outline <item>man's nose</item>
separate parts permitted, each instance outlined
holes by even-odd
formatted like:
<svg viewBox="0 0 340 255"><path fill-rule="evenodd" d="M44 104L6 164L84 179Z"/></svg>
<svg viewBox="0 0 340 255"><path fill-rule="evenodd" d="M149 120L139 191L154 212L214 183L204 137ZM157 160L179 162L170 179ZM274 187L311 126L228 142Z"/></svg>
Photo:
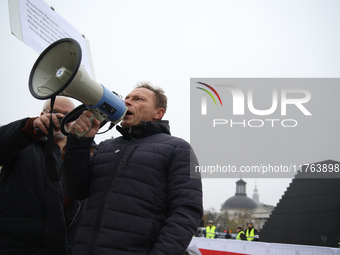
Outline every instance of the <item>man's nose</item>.
<svg viewBox="0 0 340 255"><path fill-rule="evenodd" d="M131 104L130 100L129 99L125 99L124 101L126 106L130 106Z"/></svg>

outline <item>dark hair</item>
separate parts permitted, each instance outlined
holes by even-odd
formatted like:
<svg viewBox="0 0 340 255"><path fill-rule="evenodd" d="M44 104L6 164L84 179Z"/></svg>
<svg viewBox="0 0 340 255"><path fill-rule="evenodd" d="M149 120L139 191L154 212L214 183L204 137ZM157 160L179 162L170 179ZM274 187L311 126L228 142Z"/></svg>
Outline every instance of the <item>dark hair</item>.
<svg viewBox="0 0 340 255"><path fill-rule="evenodd" d="M155 107L158 108L163 108L165 111L166 113L167 107L167 98L163 89L159 87L154 87L151 83L147 82L141 82L136 85L136 88L144 88L154 92L155 96Z"/></svg>

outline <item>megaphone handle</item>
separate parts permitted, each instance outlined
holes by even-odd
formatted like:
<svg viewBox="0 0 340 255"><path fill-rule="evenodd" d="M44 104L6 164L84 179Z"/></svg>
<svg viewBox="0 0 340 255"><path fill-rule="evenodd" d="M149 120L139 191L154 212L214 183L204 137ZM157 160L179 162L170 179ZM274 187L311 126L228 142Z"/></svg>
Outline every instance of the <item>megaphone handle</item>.
<svg viewBox="0 0 340 255"><path fill-rule="evenodd" d="M93 121L95 118L99 120L101 124L106 118L108 117L102 114L96 109L89 109L90 112L91 110L92 116L88 118L91 122L91 126L87 128L89 129L88 130L83 132L79 132L75 129L74 131L76 136L81 137L82 137L88 133L89 131L93 126Z"/></svg>

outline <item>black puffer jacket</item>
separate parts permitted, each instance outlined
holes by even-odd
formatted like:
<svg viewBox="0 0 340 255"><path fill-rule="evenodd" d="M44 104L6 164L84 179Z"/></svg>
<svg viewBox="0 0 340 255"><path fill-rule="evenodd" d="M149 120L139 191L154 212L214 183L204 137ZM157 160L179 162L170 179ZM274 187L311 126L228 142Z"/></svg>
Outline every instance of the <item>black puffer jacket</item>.
<svg viewBox="0 0 340 255"><path fill-rule="evenodd" d="M0 176L0 255L15 254L33 254L37 255L54 254L66 254L66 242L65 223L62 200L62 188L60 182L51 182L46 174L44 151L45 151L45 142L41 141L35 142L29 141L25 138L20 130L24 125L28 119L25 119L0 127L0 163L3 167ZM57 163L57 169L61 162L60 150L58 145L54 143L54 153Z"/></svg>
<svg viewBox="0 0 340 255"><path fill-rule="evenodd" d="M90 163L89 150L92 141L91 137L78 139L74 136L69 136L66 148L64 181L66 194L70 197L80 199L89 196L88 205L77 234L74 250L74 254L111 254L120 255L147 254L160 255L165 254L182 255L196 231L203 212L202 207L202 190L200 178L190 178L190 168L198 164L189 144L182 139L170 136L168 128L158 123L149 122L144 126L133 127L130 133L120 130L124 136L112 140L108 140L100 144L96 149Z"/></svg>

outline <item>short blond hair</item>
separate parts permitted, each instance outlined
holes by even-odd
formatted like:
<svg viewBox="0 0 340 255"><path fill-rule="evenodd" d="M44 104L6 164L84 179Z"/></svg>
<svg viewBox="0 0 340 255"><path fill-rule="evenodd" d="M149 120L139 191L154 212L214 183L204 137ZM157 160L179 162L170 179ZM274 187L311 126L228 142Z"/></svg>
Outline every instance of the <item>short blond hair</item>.
<svg viewBox="0 0 340 255"><path fill-rule="evenodd" d="M166 113L167 107L167 98L163 89L159 87L155 87L149 82L139 82L138 84L137 82L136 88L144 88L154 92L155 96L155 107L158 108L163 108L165 111Z"/></svg>

